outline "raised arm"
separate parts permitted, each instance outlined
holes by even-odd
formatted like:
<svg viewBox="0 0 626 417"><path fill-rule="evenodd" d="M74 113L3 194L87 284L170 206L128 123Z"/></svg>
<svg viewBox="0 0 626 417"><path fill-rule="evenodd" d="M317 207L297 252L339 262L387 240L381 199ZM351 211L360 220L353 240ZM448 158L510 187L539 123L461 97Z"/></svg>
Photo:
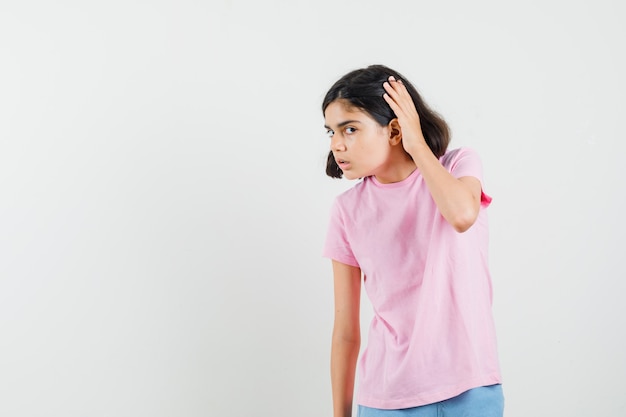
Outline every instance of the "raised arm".
<svg viewBox="0 0 626 417"><path fill-rule="evenodd" d="M409 153L420 171L439 210L448 223L452 225L456 231L463 232L470 228L475 221L479 213L481 198L481 183L476 177L466 177L456 178L445 169L427 145L422 132L419 117L412 99L402 82L392 78L383 85L387 93L384 97L396 115L402 131L402 141L404 149Z"/></svg>
<svg viewBox="0 0 626 417"><path fill-rule="evenodd" d="M334 302L335 306L331 353L331 376L334 417L350 417L352 413L352 407L356 366L360 345L360 306L361 272L359 268L338 262L333 260L334 288Z"/></svg>

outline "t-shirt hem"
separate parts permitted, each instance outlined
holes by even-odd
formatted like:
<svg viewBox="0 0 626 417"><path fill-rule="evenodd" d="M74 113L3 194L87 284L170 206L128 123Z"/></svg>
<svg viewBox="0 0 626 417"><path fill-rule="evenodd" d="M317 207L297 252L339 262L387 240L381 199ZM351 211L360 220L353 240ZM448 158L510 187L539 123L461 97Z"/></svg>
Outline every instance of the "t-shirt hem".
<svg viewBox="0 0 626 417"><path fill-rule="evenodd" d="M359 395L357 403L365 407L390 410L412 408L435 403L453 398L471 389L490 385L501 384L501 376L496 374L476 378L454 386L448 389L434 393L430 392L417 395L409 398L393 399L385 399L370 397Z"/></svg>

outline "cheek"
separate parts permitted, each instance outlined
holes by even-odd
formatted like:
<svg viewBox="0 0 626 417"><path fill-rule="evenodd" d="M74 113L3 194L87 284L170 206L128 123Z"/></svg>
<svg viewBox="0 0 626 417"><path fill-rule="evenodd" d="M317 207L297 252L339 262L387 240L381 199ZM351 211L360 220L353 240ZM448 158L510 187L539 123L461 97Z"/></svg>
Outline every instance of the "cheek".
<svg viewBox="0 0 626 417"><path fill-rule="evenodd" d="M372 158L379 158L388 155L389 151L389 146L387 142L382 138L378 137L373 140L369 142L366 151Z"/></svg>

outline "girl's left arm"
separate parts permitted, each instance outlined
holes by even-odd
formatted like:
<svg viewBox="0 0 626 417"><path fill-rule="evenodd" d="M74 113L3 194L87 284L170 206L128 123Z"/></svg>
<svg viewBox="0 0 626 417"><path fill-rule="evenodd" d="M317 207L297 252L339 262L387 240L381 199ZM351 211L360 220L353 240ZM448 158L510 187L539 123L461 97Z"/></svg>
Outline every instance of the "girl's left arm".
<svg viewBox="0 0 626 417"><path fill-rule="evenodd" d="M452 225L457 232L464 232L474 224L480 209L482 186L477 178L469 176L455 178L439 161L427 145L422 132L419 117L412 99L402 82L390 77L389 81L383 85L387 93L383 96L396 115L402 131L402 141L404 149L410 154L421 173L439 210L448 223Z"/></svg>

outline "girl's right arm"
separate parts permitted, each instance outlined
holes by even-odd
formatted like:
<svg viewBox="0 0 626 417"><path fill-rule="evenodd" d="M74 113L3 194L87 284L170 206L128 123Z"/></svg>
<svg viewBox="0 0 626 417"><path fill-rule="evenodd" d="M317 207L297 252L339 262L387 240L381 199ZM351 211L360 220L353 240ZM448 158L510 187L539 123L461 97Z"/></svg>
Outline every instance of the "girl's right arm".
<svg viewBox="0 0 626 417"><path fill-rule="evenodd" d="M352 409L356 364L360 346L360 307L361 273L360 268L341 263L333 259L334 289L334 301L335 307L331 354L331 376L334 417L351 417Z"/></svg>

